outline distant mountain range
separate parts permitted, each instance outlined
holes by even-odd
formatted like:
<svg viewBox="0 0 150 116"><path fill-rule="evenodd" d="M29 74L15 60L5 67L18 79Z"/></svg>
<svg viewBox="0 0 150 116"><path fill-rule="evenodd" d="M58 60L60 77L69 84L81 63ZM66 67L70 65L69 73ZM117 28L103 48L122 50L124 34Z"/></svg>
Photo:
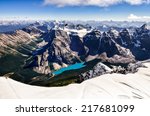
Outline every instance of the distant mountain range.
<svg viewBox="0 0 150 116"><path fill-rule="evenodd" d="M145 22L134 21L130 22L124 21L91 21L93 20L89 21L54 21L56 20L51 21L47 22L49 21L34 21L30 20L14 21L16 20L8 21L0 20L0 33L12 32L16 30L24 28L30 25L30 24L34 24L35 25L39 23L42 25L46 25L54 23L60 26L64 26L62 25L66 24L71 27L72 29L74 25L82 24L83 25L92 26L93 28L100 29L102 31L109 31L112 27L117 29L118 31L123 28L132 28L130 29L137 27L135 28L139 27L145 23ZM150 25L150 22L147 22L147 25Z"/></svg>
<svg viewBox="0 0 150 116"><path fill-rule="evenodd" d="M124 73L135 72L139 66L144 66L137 61L149 60L150 56L150 28L149 24L144 24L141 22L108 22L92 22L80 23L63 21L59 22L55 21L51 21L49 22L41 22L18 24L6 24L4 25L8 28L3 28L4 24L0 24L0 28L1 32L0 37L0 75L3 76L3 75L25 83L38 85L49 86L65 85L67 83L77 82L81 82L86 79L95 77L107 73L114 73L112 72ZM84 66L73 69L67 70L58 75L55 75L54 71L67 67L77 63L84 63ZM140 28L138 24L142 24ZM11 28L12 30L8 29Z"/></svg>

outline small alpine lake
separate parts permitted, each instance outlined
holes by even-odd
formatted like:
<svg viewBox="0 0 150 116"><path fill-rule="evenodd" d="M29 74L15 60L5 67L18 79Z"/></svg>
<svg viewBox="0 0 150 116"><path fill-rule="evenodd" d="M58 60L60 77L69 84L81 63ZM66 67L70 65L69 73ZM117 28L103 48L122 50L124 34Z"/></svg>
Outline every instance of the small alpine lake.
<svg viewBox="0 0 150 116"><path fill-rule="evenodd" d="M85 64L84 66L84 62L80 63L76 63L67 67L59 69L59 70L53 72L54 75L58 75L64 72L65 71L73 70L82 68L86 66Z"/></svg>

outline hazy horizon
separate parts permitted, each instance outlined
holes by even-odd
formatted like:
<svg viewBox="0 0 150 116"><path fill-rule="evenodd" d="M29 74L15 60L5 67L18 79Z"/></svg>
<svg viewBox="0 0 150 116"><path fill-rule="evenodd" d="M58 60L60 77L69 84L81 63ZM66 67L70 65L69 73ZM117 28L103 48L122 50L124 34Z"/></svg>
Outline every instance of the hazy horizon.
<svg viewBox="0 0 150 116"><path fill-rule="evenodd" d="M121 21L117 20L119 21L115 20L68 20L70 19L66 20L60 19L61 20L53 19L40 19L42 20L38 19L8 19L10 20L6 19L0 19L0 22L37 22L35 21L39 22L37 21L41 22L39 21L44 22L50 21L54 21L58 22L56 21L61 22L65 21L68 22L115 22L120 23L118 22L123 23L123 22L136 23L150 23L150 21L133 21L121 20L123 21L119 20Z"/></svg>

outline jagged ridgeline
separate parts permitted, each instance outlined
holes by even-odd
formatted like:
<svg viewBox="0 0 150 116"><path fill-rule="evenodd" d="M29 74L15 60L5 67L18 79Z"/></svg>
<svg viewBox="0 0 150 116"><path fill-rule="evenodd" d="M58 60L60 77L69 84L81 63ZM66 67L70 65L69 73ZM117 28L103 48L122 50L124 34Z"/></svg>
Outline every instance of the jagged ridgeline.
<svg viewBox="0 0 150 116"><path fill-rule="evenodd" d="M9 77L21 82L34 85L45 86L59 86L66 85L72 83L79 83L85 80L99 76L104 74L113 73L123 73L121 74L133 73L137 71L137 68L143 66L141 61L148 60L150 57L150 30L149 26L145 24L140 27L129 27L127 28L110 26L109 28L98 26L94 27L88 24L77 24L61 22L37 22L26 27L20 30L15 31L10 33L0 33L0 76Z"/></svg>

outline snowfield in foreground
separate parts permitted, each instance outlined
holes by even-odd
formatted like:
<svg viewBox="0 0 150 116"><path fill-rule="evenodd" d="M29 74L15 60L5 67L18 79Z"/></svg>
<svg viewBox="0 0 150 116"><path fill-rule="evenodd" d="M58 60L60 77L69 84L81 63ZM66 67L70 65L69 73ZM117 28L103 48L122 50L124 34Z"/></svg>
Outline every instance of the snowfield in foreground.
<svg viewBox="0 0 150 116"><path fill-rule="evenodd" d="M150 98L150 63L145 63L145 66L149 67L147 68L140 68L138 72L134 74L129 74L125 75L119 74L109 74L103 75L99 77L88 80L80 84L72 84L67 86L61 87L49 87L51 88L45 87L40 87L28 85L15 81L11 79L7 79L3 77L0 78L0 98L17 98L21 99L26 98L51 98L55 99L60 98L67 99L71 98L76 99L82 98L80 99L89 98L94 98L98 99L103 98L109 98L130 99L137 99Z"/></svg>

